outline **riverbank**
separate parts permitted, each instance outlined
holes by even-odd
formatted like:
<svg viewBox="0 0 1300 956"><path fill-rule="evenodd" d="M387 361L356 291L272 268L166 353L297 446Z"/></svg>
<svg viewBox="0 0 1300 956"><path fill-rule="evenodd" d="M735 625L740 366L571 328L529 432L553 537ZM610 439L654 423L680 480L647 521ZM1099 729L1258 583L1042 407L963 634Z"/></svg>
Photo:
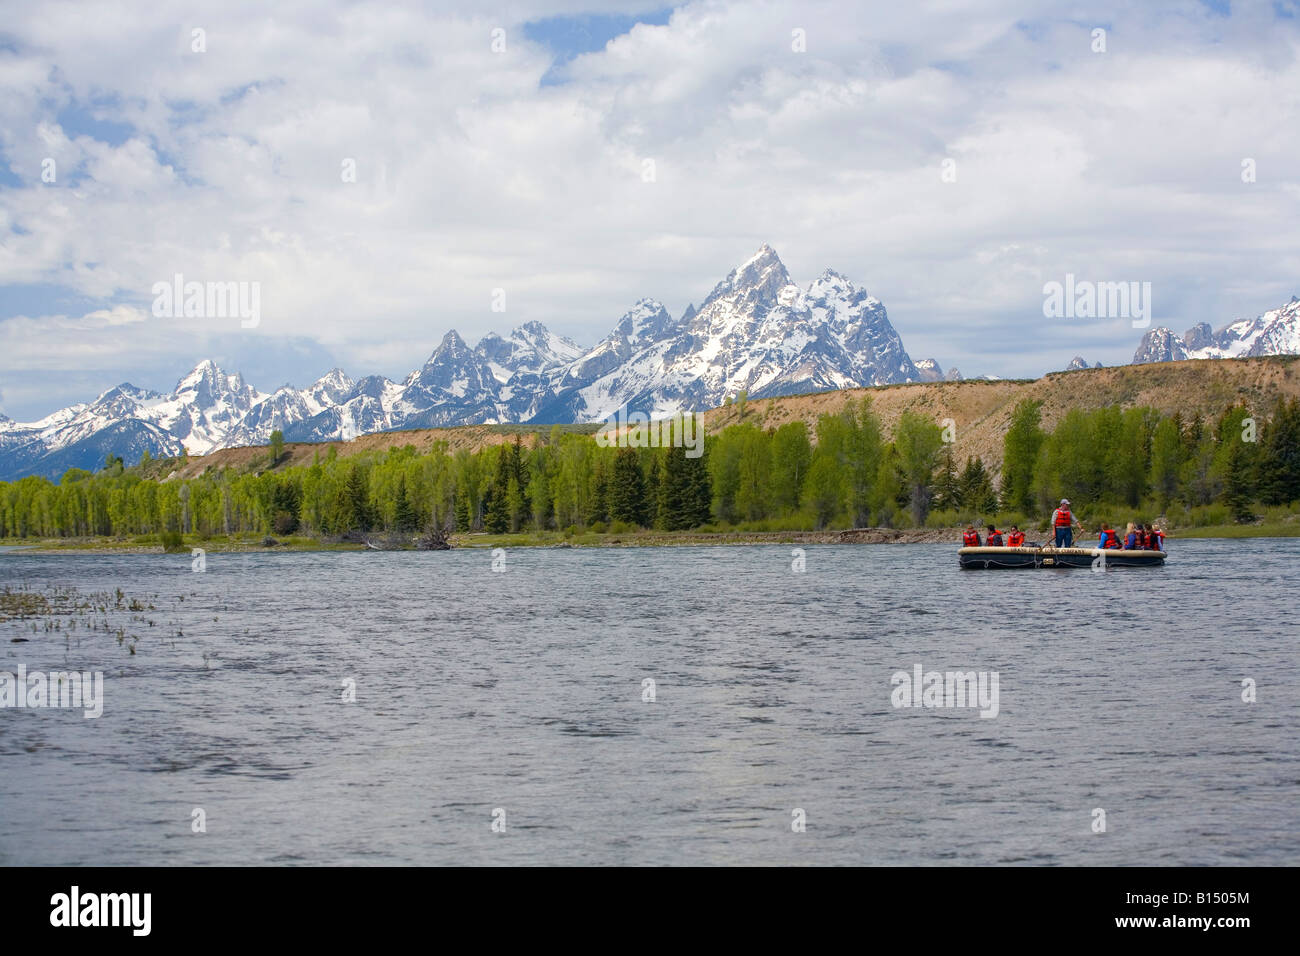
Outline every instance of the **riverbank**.
<svg viewBox="0 0 1300 956"><path fill-rule="evenodd" d="M836 531L722 532L669 532L649 530L621 532L524 532L515 534L455 533L448 538L452 548L606 548L786 544L794 545L948 543L960 546L961 528L925 529L862 528ZM286 537L268 545L264 536L252 535L204 538L186 535L183 549L176 553L188 556L194 547L212 553L265 552L368 551L365 543L332 541L306 537ZM159 553L161 544L129 539L95 538L7 539L0 542L0 553L67 553L106 554ZM1220 525L1169 531L1170 540L1205 538L1300 537L1300 522L1277 524ZM1030 539L1047 540L1043 533L1029 533ZM1092 535L1077 536L1078 542L1092 541Z"/></svg>

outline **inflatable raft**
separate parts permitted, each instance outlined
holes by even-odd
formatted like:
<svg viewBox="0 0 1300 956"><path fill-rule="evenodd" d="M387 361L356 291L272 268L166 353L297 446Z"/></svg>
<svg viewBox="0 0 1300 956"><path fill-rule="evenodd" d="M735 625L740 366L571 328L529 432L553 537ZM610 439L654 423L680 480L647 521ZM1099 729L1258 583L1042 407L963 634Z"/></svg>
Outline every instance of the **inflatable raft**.
<svg viewBox="0 0 1300 956"><path fill-rule="evenodd" d="M1167 555L1162 551L1085 548L1021 547L962 547L958 552L961 569L1071 568L1142 567L1163 565Z"/></svg>

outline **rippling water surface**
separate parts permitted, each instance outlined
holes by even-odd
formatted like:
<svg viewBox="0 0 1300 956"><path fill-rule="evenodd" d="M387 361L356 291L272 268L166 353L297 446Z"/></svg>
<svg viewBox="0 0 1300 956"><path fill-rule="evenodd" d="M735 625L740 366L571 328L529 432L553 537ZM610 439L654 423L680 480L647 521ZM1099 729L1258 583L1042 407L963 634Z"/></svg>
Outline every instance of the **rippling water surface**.
<svg viewBox="0 0 1300 956"><path fill-rule="evenodd" d="M486 863L491 864L1300 864L1300 624L1294 583L1300 540L1174 541L1166 568L1108 571L960 572L953 545L807 546L805 573L791 571L791 547L509 550L504 573L493 573L489 552L209 554L205 573L193 573L189 556L0 554L0 584L122 591L155 605L129 622L137 653L102 631L33 630L31 621L0 622L0 670L103 670L104 716L93 720L71 710L0 709L0 864ZM920 663L927 670L998 671L1000 712L990 720L969 709L894 709L890 676ZM1242 702L1242 679L1257 681L1257 703ZM204 809L207 833L192 833L193 809ZM1094 807L1106 811L1106 833L1093 833ZM791 830L794 809L805 811L806 833ZM505 833L491 830L494 809L505 810ZM655 701L642 701L644 679L654 680ZM355 681L356 702L342 701L346 681Z"/></svg>

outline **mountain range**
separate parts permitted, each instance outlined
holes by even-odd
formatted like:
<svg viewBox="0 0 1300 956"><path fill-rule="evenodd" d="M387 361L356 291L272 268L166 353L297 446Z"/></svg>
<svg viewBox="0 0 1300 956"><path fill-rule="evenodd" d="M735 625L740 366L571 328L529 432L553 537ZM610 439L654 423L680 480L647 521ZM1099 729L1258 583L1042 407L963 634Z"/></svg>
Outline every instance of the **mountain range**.
<svg viewBox="0 0 1300 956"><path fill-rule="evenodd" d="M1211 358L1232 358L1287 354L1300 354L1300 299L1293 295L1289 302L1281 307L1264 313L1255 318L1237 320L1216 331L1207 323L1202 322L1190 329L1180 338L1168 328L1160 327L1147 331L1135 354L1132 364Z"/></svg>
<svg viewBox="0 0 1300 956"><path fill-rule="evenodd" d="M714 407L744 390L752 398L938 379L946 376L933 358L914 365L880 301L835 271L827 270L803 288L795 284L774 250L765 243L754 256L731 271L700 304L675 319L657 299L640 299L601 341L586 349L532 321L503 337L489 332L472 349L454 330L447 333L427 361L399 383L375 374L356 381L336 368L306 388L283 387L267 394L205 359L164 394L122 383L90 402L71 405L35 422L20 423L0 415L0 481L36 473L56 480L69 467L99 468L110 453L133 463L147 450L153 455L205 454L217 448L266 444L273 430L281 430L286 441L344 440L371 432L488 423L560 423L601 421L623 408L659 416Z"/></svg>
<svg viewBox="0 0 1300 956"><path fill-rule="evenodd" d="M796 285L774 250L766 244L731 272L700 303L675 319L657 299L642 298L593 346L585 349L534 320L503 336L489 332L472 349L454 330L447 332L428 360L399 382L375 374L355 381L337 367L304 389L287 385L266 394L208 360L201 361L166 394L125 383L33 422L21 423L0 415L0 481L34 474L56 479L71 467L98 469L110 453L132 463L142 456L202 455L219 448L267 444L273 430L281 430L286 441L311 442L348 439L375 432L475 424L592 422L607 419L621 408L661 416L716 407L743 391L753 399L877 385L962 380L956 367L944 371L934 359L911 361L881 302L837 272L828 269L806 286ZM1179 338L1166 327L1147 331L1132 363L1300 353L1300 298L1284 306L1215 331L1202 322ZM1088 363L1076 356L1067 368L1085 369Z"/></svg>

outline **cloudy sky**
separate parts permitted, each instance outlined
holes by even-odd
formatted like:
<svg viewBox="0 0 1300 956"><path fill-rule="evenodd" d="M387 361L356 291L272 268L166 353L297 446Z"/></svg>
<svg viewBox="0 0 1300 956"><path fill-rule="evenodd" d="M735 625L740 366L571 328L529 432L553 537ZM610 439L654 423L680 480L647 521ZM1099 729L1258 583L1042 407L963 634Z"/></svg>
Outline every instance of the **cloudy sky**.
<svg viewBox="0 0 1300 956"><path fill-rule="evenodd" d="M1154 324L1177 329L1259 314L1300 293L1300 3L939 1L932 4L696 1L659 9L621 2L303 2L7 3L0 25L0 412L27 421L123 381L164 390L201 358L210 356L262 389L309 382L331 367L403 377L454 327L469 341L537 319L586 346L598 340L636 299L651 295L677 314L768 241L800 284L833 267L883 300L910 354L973 372L1034 377L1080 354L1090 361L1127 362L1142 334L1127 318L1045 319L1043 285L1072 273L1081 280L1151 282ZM187 280L260 282L261 324L245 330L236 318L155 318L152 287L180 272ZM492 311L494 289L505 289L505 313Z"/></svg>

